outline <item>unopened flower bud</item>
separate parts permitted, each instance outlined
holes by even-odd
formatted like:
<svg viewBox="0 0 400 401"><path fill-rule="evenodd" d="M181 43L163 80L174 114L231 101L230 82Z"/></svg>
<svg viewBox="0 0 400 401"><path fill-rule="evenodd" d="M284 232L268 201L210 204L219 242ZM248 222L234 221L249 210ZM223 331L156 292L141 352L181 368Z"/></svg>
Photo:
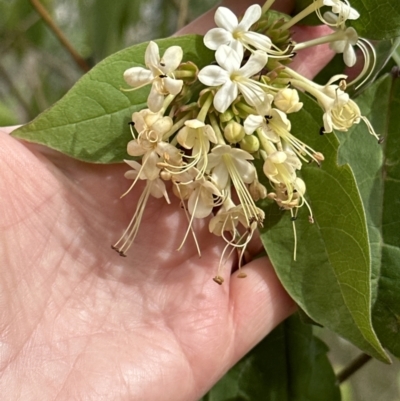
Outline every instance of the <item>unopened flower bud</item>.
<svg viewBox="0 0 400 401"><path fill-rule="evenodd" d="M304 195L306 191L306 187L305 183L301 178L297 177L296 178L293 185L294 188L300 196L304 196Z"/></svg>
<svg viewBox="0 0 400 401"><path fill-rule="evenodd" d="M160 172L160 178L165 181L170 181L172 176L170 172L164 170Z"/></svg>
<svg viewBox="0 0 400 401"><path fill-rule="evenodd" d="M226 123L232 120L235 116L232 110L230 108L223 113L220 114L219 119L221 123Z"/></svg>
<svg viewBox="0 0 400 401"><path fill-rule="evenodd" d="M250 153L253 153L259 150L260 146L259 140L256 136L252 135L246 135L240 142L239 144L241 149L242 149Z"/></svg>
<svg viewBox="0 0 400 401"><path fill-rule="evenodd" d="M224 130L224 136L226 140L230 143L237 143L241 141L245 136L245 132L243 126L240 124L234 121L230 121L226 126Z"/></svg>
<svg viewBox="0 0 400 401"><path fill-rule="evenodd" d="M249 186L249 191L254 201L256 201L256 202L261 199L265 199L267 196L267 190L265 186L261 184L258 180L254 180Z"/></svg>
<svg viewBox="0 0 400 401"><path fill-rule="evenodd" d="M303 107L303 103L299 101L299 96L297 90L289 88L286 88L281 90L276 94L274 99L274 103L277 108L285 113L290 113L299 111Z"/></svg>

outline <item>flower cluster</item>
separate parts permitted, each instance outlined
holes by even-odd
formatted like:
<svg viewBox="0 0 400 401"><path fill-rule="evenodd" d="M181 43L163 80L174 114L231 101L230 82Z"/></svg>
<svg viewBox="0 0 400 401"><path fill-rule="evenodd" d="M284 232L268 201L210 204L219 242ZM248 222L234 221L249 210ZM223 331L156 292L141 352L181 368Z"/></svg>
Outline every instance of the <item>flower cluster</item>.
<svg viewBox="0 0 400 401"><path fill-rule="evenodd" d="M146 108L133 114L131 123L133 139L127 145L127 153L136 159L126 163L132 168L125 176L133 180L130 190L139 180L145 181L146 185L129 226L113 248L124 256L136 237L149 195L170 202L165 183L171 181L174 195L179 198L188 220L188 227L182 245L191 232L200 252L193 227L194 219L209 219L209 232L223 238L226 244L220 263L221 269L228 252L237 249L241 266L246 248L256 229L264 223L264 211L257 206L257 200L270 198L283 210L289 210L294 221L301 206L306 205L309 211L309 221L313 222L312 211L305 197L306 185L298 175L303 163L313 162L318 166L324 159L323 155L298 139L292 129L289 114L299 112L303 106L297 90L304 91L314 97L323 110L323 132L344 131L364 119L372 135L376 135L372 127L346 92L346 75L336 75L324 86L317 85L288 67L296 52L312 45L330 42L333 50L343 53L346 64L355 65L354 45L359 45L360 41L354 28L346 28L346 20L358 18L359 14L344 0L316 0L294 19L271 18L267 11L273 1L269 0L264 7L251 5L240 20L228 8L218 7L215 16L216 28L211 29L204 37L204 45L215 52L215 62L199 70L192 62L182 62L183 52L179 45L167 48L161 58L158 45L150 41L145 54L145 67L129 68L124 74L125 81L135 89L151 84ZM331 26L335 32L317 40L296 44L291 40L289 28L313 10L323 22ZM332 12L321 15L321 6L332 6ZM219 271L214 280L220 285L223 281ZM257 158L263 167L256 171L254 162Z"/></svg>

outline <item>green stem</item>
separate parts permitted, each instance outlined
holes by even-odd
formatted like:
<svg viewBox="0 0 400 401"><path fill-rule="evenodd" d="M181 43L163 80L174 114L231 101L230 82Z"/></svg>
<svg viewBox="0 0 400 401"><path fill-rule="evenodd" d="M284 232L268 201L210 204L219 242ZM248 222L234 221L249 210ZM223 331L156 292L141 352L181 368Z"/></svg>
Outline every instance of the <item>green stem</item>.
<svg viewBox="0 0 400 401"><path fill-rule="evenodd" d="M262 7L262 14L265 14L270 8L275 1L276 0L267 0L263 6Z"/></svg>
<svg viewBox="0 0 400 401"><path fill-rule="evenodd" d="M346 39L346 32L341 30L325 36L324 36L311 40L301 43L295 45L293 51L296 51L315 46L323 44Z"/></svg>
<svg viewBox="0 0 400 401"><path fill-rule="evenodd" d="M226 143L216 118L215 115L211 114L207 117L209 117L211 125L213 128L215 133L216 133L218 144L223 145L227 144Z"/></svg>
<svg viewBox="0 0 400 401"><path fill-rule="evenodd" d="M183 117L174 124L168 132L163 135L163 139L164 141L168 140L171 136L181 128L183 127L186 121L190 119L191 112L189 112Z"/></svg>
<svg viewBox="0 0 400 401"><path fill-rule="evenodd" d="M169 94L164 100L162 109L158 112L162 115L164 114L166 110L174 99L176 95Z"/></svg>
<svg viewBox="0 0 400 401"><path fill-rule="evenodd" d="M245 104L239 102L239 103L236 104L236 108L245 112L249 114L257 114L257 112L251 107Z"/></svg>
<svg viewBox="0 0 400 401"><path fill-rule="evenodd" d="M210 93L206 99L199 113L198 114L197 119L200 121L205 122L209 109L210 108L213 101L213 95Z"/></svg>
<svg viewBox="0 0 400 401"><path fill-rule="evenodd" d="M279 28L283 31L288 29L313 12L317 9L321 8L323 5L323 0L318 0L314 1L308 6L290 20L284 24Z"/></svg>
<svg viewBox="0 0 400 401"><path fill-rule="evenodd" d="M268 155L276 151L276 150L273 146L265 136L261 128L258 128L256 131L262 147Z"/></svg>

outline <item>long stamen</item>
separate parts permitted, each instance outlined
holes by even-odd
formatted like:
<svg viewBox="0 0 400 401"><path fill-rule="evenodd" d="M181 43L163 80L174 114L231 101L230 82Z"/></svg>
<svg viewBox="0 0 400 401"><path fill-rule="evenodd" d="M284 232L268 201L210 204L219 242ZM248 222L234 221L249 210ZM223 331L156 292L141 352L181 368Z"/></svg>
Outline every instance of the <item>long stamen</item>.
<svg viewBox="0 0 400 401"><path fill-rule="evenodd" d="M146 187L142 193L138 201L137 207L135 213L126 229L123 234L120 238L112 247L114 249L122 256L126 256L126 252L132 244L137 234L149 196L150 196L150 184L147 183ZM124 240L123 244L119 247L119 243Z"/></svg>
<svg viewBox="0 0 400 401"><path fill-rule="evenodd" d="M181 203L183 207L185 214L185 215L188 220L188 228L185 234L181 244L178 248L177 251L181 250L183 246L186 241L189 231L191 231L196 247L199 257L201 257L201 251L198 243L197 238L193 229L192 223L193 223L194 214L190 217L185 203L182 198L182 196L179 185L175 184L179 194L180 195ZM196 208L198 200L198 196L196 200L196 204L195 208Z"/></svg>

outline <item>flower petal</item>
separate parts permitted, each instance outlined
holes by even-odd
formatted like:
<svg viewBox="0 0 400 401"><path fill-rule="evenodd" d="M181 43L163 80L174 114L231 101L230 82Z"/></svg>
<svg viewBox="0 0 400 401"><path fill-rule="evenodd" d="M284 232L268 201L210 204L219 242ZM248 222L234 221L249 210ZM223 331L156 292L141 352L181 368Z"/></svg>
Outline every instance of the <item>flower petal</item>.
<svg viewBox="0 0 400 401"><path fill-rule="evenodd" d="M242 67L241 67L239 71L241 75L248 78L256 74L262 70L266 64L268 60L268 57L266 53L262 51L258 50L257 49L250 57L247 63Z"/></svg>
<svg viewBox="0 0 400 401"><path fill-rule="evenodd" d="M243 182L249 184L253 182L256 176L255 169L254 165L245 160L241 159L234 159L234 163L238 171Z"/></svg>
<svg viewBox="0 0 400 401"><path fill-rule="evenodd" d="M195 137L193 130L194 129L188 128L190 127L184 126L178 133L176 138L177 138L178 143L182 146L187 149L192 149L194 145Z"/></svg>
<svg viewBox="0 0 400 401"><path fill-rule="evenodd" d="M238 20L235 14L229 9L225 7L218 7L217 11L216 11L214 19L217 26L231 32L238 26Z"/></svg>
<svg viewBox="0 0 400 401"><path fill-rule="evenodd" d="M198 74L198 78L205 86L218 86L223 84L229 79L229 75L227 71L218 66L214 65L204 67Z"/></svg>
<svg viewBox="0 0 400 401"><path fill-rule="evenodd" d="M261 126L264 120L263 116L257 115L252 115L252 114L248 116L244 122L244 129L246 133L248 135L252 134L255 130Z"/></svg>
<svg viewBox="0 0 400 401"><path fill-rule="evenodd" d="M327 111L328 112L325 112L323 116L324 130L325 133L331 133L333 130L331 113Z"/></svg>
<svg viewBox="0 0 400 401"><path fill-rule="evenodd" d="M148 97L147 102L149 108L152 112L156 112L160 111L163 105L164 100L164 96L157 91L156 85L153 85L150 92Z"/></svg>
<svg viewBox="0 0 400 401"><path fill-rule="evenodd" d="M136 141L138 140L132 140L128 143L127 148L127 153L131 156L141 156L147 151Z"/></svg>
<svg viewBox="0 0 400 401"><path fill-rule="evenodd" d="M355 51L354 50L354 49L350 43L347 43L344 51L343 54L344 63L349 67L353 67L355 64L357 60Z"/></svg>
<svg viewBox="0 0 400 401"><path fill-rule="evenodd" d="M151 125L152 130L156 131L159 136L161 137L171 129L173 125L173 121L170 117L166 116L158 119Z"/></svg>
<svg viewBox="0 0 400 401"><path fill-rule="evenodd" d="M264 99L265 93L262 89L249 79L245 83L241 82L236 83L239 89L239 90L243 95L247 103L257 108L263 103Z"/></svg>
<svg viewBox="0 0 400 401"><path fill-rule="evenodd" d="M206 47L212 50L217 50L219 46L223 45L224 44L229 44L232 40L233 38L231 33L224 29L220 28L213 28L206 33L203 40Z"/></svg>
<svg viewBox="0 0 400 401"><path fill-rule="evenodd" d="M248 31L251 26L260 19L262 12L261 6L257 4L253 4L246 10L244 15L241 21L238 26L238 30L244 31Z"/></svg>
<svg viewBox="0 0 400 401"><path fill-rule="evenodd" d="M151 195L156 198L160 198L164 196L168 204L170 202L166 189L164 182L160 179L156 179L149 182L148 181L148 185L151 185L150 190Z"/></svg>
<svg viewBox="0 0 400 401"><path fill-rule="evenodd" d="M233 48L226 45L222 45L216 50L215 57L217 62L225 71L231 72L239 70L241 62L242 62L243 54L241 54Z"/></svg>
<svg viewBox="0 0 400 401"><path fill-rule="evenodd" d="M255 32L250 31L242 33L243 41L249 44L255 48L255 49L260 50L266 52L271 49L271 42L270 38L265 35Z"/></svg>
<svg viewBox="0 0 400 401"><path fill-rule="evenodd" d="M160 59L159 53L159 49L157 43L150 41L146 49L145 56L145 65L150 68L158 66Z"/></svg>
<svg viewBox="0 0 400 401"><path fill-rule="evenodd" d="M164 79L163 77L163 81L165 89L171 94L173 95L177 95L181 90L183 85L183 81L181 80L177 80L169 77L165 77Z"/></svg>
<svg viewBox="0 0 400 401"><path fill-rule="evenodd" d="M185 121L185 126L196 129L199 128L204 127L205 125L205 123L197 119L193 119Z"/></svg>
<svg viewBox="0 0 400 401"><path fill-rule="evenodd" d="M214 98L213 103L216 110L222 113L225 112L232 103L237 97L238 93L238 89L236 84L229 80L219 89Z"/></svg>
<svg viewBox="0 0 400 401"><path fill-rule="evenodd" d="M146 85L152 81L154 77L151 71L146 69L142 67L132 67L125 71L123 76L127 84L135 88Z"/></svg>
<svg viewBox="0 0 400 401"><path fill-rule="evenodd" d="M226 188L229 181L229 174L227 169L224 163L220 162L221 163L217 164L215 168L213 169L211 177L212 177L212 180L217 186L220 190L224 190Z"/></svg>
<svg viewBox="0 0 400 401"><path fill-rule="evenodd" d="M182 60L183 55L183 51L181 47L179 46L172 46L167 49L166 50L160 62L160 69L166 74L167 74L176 70L180 64ZM162 64L166 65L165 66L164 68Z"/></svg>

